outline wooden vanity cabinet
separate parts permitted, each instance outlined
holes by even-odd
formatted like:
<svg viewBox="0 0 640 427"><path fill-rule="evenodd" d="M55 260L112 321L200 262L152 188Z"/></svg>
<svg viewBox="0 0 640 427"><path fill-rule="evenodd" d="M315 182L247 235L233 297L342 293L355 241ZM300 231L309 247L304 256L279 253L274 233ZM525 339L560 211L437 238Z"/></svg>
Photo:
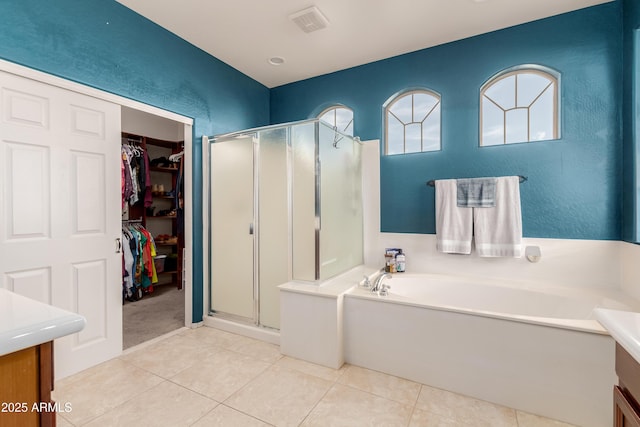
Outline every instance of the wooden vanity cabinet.
<svg viewBox="0 0 640 427"><path fill-rule="evenodd" d="M32 426L55 427L56 423L56 415L54 404L51 398L51 391L53 387L53 342L48 342L8 354L0 357L0 427L17 427Z"/></svg>
<svg viewBox="0 0 640 427"><path fill-rule="evenodd" d="M640 386L640 365L623 347L616 343L616 371L619 381L619 385L614 387L614 427L640 427Z"/></svg>

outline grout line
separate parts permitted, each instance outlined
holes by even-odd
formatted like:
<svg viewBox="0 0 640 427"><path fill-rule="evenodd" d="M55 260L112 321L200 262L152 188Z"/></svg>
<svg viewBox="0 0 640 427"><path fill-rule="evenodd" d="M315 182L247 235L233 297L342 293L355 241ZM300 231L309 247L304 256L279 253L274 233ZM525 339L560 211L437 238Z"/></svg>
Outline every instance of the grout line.
<svg viewBox="0 0 640 427"><path fill-rule="evenodd" d="M311 414L316 408L324 399L332 389L334 389L337 384L337 383L334 382L327 390L322 396L313 406L298 425L302 425Z"/></svg>
<svg viewBox="0 0 640 427"><path fill-rule="evenodd" d="M192 426L196 424L201 420L210 414L217 408L221 405L221 403L217 403L219 404L217 405L209 411L193 422L193 423L189 425Z"/></svg>
<svg viewBox="0 0 640 427"><path fill-rule="evenodd" d="M60 418L64 419L64 421L74 427L76 427L76 424L73 423L62 415L62 413L56 412L56 417L60 417Z"/></svg>
<svg viewBox="0 0 640 427"><path fill-rule="evenodd" d="M219 404L233 411L240 413L260 422L264 423L270 426L274 426L270 422L266 421L255 416L244 412L230 406L226 405L223 403Z"/></svg>
<svg viewBox="0 0 640 427"><path fill-rule="evenodd" d="M206 395L196 390L194 390L183 385L175 382L170 379L167 379L163 382L167 382L175 385L183 389L203 397L207 399L217 403L217 404L213 409L223 403Z"/></svg>
<svg viewBox="0 0 640 427"><path fill-rule="evenodd" d="M420 388L416 396L410 416L408 426L410 426L411 422L413 419L416 409L418 409L417 407L417 403L419 399L421 393L424 386L423 384L420 384Z"/></svg>

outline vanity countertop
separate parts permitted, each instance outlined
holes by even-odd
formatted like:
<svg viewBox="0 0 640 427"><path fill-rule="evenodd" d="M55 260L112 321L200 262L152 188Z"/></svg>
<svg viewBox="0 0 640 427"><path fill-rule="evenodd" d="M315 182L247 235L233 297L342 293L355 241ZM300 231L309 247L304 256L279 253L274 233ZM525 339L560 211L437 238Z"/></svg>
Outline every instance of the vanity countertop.
<svg viewBox="0 0 640 427"><path fill-rule="evenodd" d="M34 300L4 289L0 287L0 356L1 356L34 346L80 331L84 328L86 321L83 316Z"/></svg>
<svg viewBox="0 0 640 427"><path fill-rule="evenodd" d="M595 317L610 334L634 359L640 363L640 313L600 308L594 310Z"/></svg>

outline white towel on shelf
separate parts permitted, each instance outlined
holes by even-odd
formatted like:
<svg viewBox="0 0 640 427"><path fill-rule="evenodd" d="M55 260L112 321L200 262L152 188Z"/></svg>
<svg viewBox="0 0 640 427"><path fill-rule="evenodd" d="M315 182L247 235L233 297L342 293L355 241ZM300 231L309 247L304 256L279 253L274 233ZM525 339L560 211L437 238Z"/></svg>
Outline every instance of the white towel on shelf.
<svg viewBox="0 0 640 427"><path fill-rule="evenodd" d="M435 187L436 221L436 228L437 250L444 253L470 254L473 228L473 208L457 207L457 183L455 179L447 180L435 180Z"/></svg>
<svg viewBox="0 0 640 427"><path fill-rule="evenodd" d="M486 257L522 257L522 227L521 208L518 176L498 177L496 184L496 192L495 197L496 203L494 208L480 208L474 209L474 224L475 246L479 256Z"/></svg>

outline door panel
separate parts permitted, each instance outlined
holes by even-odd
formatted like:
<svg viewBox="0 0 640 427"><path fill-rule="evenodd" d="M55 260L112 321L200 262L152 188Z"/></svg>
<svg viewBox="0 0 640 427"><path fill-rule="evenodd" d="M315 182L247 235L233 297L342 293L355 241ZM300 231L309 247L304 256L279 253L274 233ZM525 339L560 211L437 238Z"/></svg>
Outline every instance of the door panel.
<svg viewBox="0 0 640 427"><path fill-rule="evenodd" d="M0 129L0 269L0 285L16 292L83 315L87 318L87 327L81 332L55 341L56 378L61 378L118 355L122 350L121 254L116 253L115 239L120 237L120 106L6 73L0 73L1 116Z"/></svg>
<svg viewBox="0 0 640 427"><path fill-rule="evenodd" d="M106 226L105 221L106 184L105 179L105 155L82 152L71 152L72 182L72 192L73 226L72 234L105 233Z"/></svg>
<svg viewBox="0 0 640 427"><path fill-rule="evenodd" d="M15 91L3 86L2 91L2 95L4 102L4 122L24 126L30 126L38 128L49 129L49 103L47 98L42 97L32 94Z"/></svg>
<svg viewBox="0 0 640 427"><path fill-rule="evenodd" d="M74 311L83 314L87 320L87 325L82 331L78 333L73 345L74 350L79 347L106 340L107 338L108 321L105 305L100 302L106 298L107 290L107 285L104 280L105 276L106 264L105 260L92 261L77 263L72 265L73 271L73 279ZM101 296L101 298L96 298L96 296Z"/></svg>
<svg viewBox="0 0 640 427"><path fill-rule="evenodd" d="M211 275L211 308L216 311L254 320L254 238L256 230L251 233L251 229L254 225L254 189L253 158L254 142L252 137L211 144L211 237Z"/></svg>
<svg viewBox="0 0 640 427"><path fill-rule="evenodd" d="M37 268L32 270L16 272L11 272L6 274L7 280L7 288L11 291L38 301L44 302L50 305L51 301L52 284L51 281L51 272L50 268Z"/></svg>
<svg viewBox="0 0 640 427"><path fill-rule="evenodd" d="M22 143L5 142L5 191L7 207L6 214L7 240L13 240L29 238L49 238L50 198L48 180L50 155L47 147L36 146ZM28 194L28 198L22 196Z"/></svg>

